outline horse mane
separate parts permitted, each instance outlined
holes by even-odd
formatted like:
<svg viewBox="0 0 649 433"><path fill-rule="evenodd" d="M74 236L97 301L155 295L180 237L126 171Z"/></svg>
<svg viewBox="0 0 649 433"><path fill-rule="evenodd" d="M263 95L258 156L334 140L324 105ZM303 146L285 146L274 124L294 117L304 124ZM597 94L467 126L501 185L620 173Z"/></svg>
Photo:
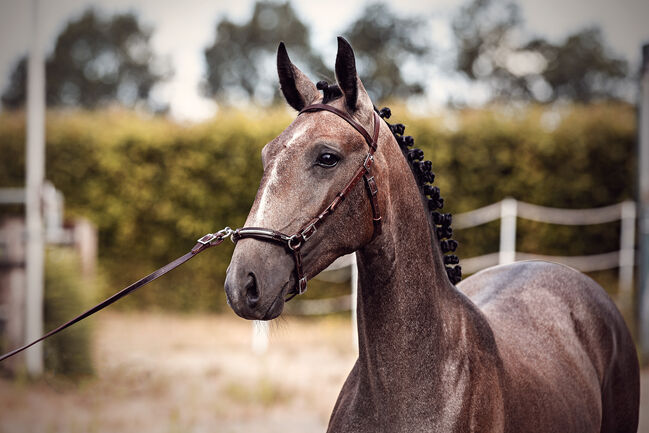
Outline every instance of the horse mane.
<svg viewBox="0 0 649 433"><path fill-rule="evenodd" d="M416 180L420 193L427 204L427 208L429 215L428 221L439 243L448 277L452 284L457 284L462 278L461 268L458 256L446 253L455 252L458 245L457 241L452 238L452 215L448 213L442 213L437 210L443 208L444 200L441 196L439 187L432 185L436 176L432 171L432 162L424 159L424 152L420 149L413 147L415 139L411 136L404 136L405 125L399 123L391 124L385 120L391 117L391 110L385 107L380 110L374 108L389 127L403 154ZM321 103L325 104L342 96L342 92L338 85L329 85L327 81L319 81L316 85L317 89L323 91L323 99Z"/></svg>
<svg viewBox="0 0 649 433"><path fill-rule="evenodd" d="M424 159L424 151L414 147L414 137L404 135L405 125L399 123L391 124L385 120L391 117L391 111L387 106L379 110L375 109L389 127L403 154L416 180L419 190L427 204L429 215L428 221L439 243L448 277L452 284L457 284L462 278L461 268L458 256L453 254L447 254L456 250L458 242L451 238L453 233L451 226L452 220L452 214L437 212L443 208L444 200L441 196L439 187L432 185L436 176L432 171L432 162Z"/></svg>

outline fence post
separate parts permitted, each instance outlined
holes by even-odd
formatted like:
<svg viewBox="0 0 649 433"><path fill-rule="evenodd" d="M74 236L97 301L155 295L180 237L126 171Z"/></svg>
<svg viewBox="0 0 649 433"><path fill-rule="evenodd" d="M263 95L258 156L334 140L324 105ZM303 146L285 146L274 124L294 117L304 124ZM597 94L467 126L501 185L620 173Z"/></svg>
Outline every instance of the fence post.
<svg viewBox="0 0 649 433"><path fill-rule="evenodd" d="M499 264L507 264L515 261L516 247L516 230L517 208L517 201L512 198L506 198L501 201L501 213L499 260Z"/></svg>
<svg viewBox="0 0 649 433"><path fill-rule="evenodd" d="M619 292L625 296L631 294L633 283L633 276L635 260L635 232L636 210L635 202L631 201L622 202L621 211L620 251L619 258Z"/></svg>
<svg viewBox="0 0 649 433"><path fill-rule="evenodd" d="M44 232L41 201L45 167L45 140L44 136L45 106L45 66L42 48L40 27L41 29L39 0L32 0L31 5L32 20L31 45L28 58L27 91L26 188L26 241L25 342L31 342L43 334L43 291L44 269ZM43 353L42 342L25 352L26 367L29 374L33 376L41 374L43 370Z"/></svg>

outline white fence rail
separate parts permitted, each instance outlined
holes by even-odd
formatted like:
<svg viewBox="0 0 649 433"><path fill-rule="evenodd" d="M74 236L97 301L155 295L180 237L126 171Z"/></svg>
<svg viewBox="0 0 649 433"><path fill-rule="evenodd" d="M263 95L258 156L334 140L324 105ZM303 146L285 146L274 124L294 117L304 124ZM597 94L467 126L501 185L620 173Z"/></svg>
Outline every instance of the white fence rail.
<svg viewBox="0 0 649 433"><path fill-rule="evenodd" d="M633 284L633 271L635 259L635 240L636 206L632 200L605 207L588 209L561 209L535 205L508 198L499 202L454 217L454 229L462 229L476 226L500 219L500 245L499 252L476 257L461 259L463 273L470 274L493 265L509 263L518 260L541 259L561 263L585 272L619 268L619 288L622 293L629 294ZM515 248L516 232L516 221L518 217L540 222L563 225L588 225L608 223L621 220L619 250L602 254L578 256L551 256L517 252Z"/></svg>
<svg viewBox="0 0 649 433"><path fill-rule="evenodd" d="M72 244L72 234L69 230L65 230L63 226L64 204L64 197L61 191L55 188L51 182L45 181L41 189L40 198L42 212L45 232L45 241L49 243L60 244ZM0 188L0 205L25 205L26 201L26 193L25 188L19 187L14 188Z"/></svg>
<svg viewBox="0 0 649 433"><path fill-rule="evenodd" d="M471 274L494 265L510 263L516 261L537 259L561 263L584 272L619 268L619 286L621 294L628 295L632 289L635 253L636 204L632 200L600 208L582 209L566 209L545 207L507 198L499 202L464 213L454 215L453 226L455 230L478 226L496 220L500 220L500 243L498 252L467 258L461 258L461 264L464 274ZM553 256L520 252L516 251L516 228L518 217L545 223L564 225L588 225L608 223L621 220L619 250L600 254L577 256ZM317 278L327 281L338 281L351 278L352 295L316 300L299 300L291 311L296 314L323 314L351 309L355 315L356 288L355 255L351 254L339 258L322 273ZM348 267L352 272L344 272Z"/></svg>

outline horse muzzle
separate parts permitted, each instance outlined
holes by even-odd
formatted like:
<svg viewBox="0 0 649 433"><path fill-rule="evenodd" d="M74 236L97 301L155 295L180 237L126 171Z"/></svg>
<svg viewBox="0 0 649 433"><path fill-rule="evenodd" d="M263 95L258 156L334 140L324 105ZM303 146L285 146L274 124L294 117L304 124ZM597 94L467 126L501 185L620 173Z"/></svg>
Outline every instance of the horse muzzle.
<svg viewBox="0 0 649 433"><path fill-rule="evenodd" d="M294 265L290 256L283 251L281 246L270 244L251 242L251 240L243 240L238 242L228 269L224 286L228 303L235 313L243 318L253 320L270 320L276 318L282 313L284 305L284 297L289 288L295 284L292 274Z"/></svg>

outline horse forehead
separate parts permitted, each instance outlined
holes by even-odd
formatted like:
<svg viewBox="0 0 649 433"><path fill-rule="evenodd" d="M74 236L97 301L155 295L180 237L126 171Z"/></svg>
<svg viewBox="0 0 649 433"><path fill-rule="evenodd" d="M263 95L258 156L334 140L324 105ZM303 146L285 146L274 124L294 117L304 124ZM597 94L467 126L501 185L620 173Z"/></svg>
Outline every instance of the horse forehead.
<svg viewBox="0 0 649 433"><path fill-rule="evenodd" d="M312 119L307 117L299 116L274 140L268 144L272 153L276 153L284 149L288 149L295 146L303 138L316 134L319 127L318 123Z"/></svg>
<svg viewBox="0 0 649 433"><path fill-rule="evenodd" d="M281 146L284 148L289 149L297 143L302 139L309 135L313 135L315 131L313 130L318 126L312 122L306 121L297 124L292 128L284 134L282 134Z"/></svg>
<svg viewBox="0 0 649 433"><path fill-rule="evenodd" d="M300 116L290 125L276 138L265 146L263 150L264 159L269 162L272 160L286 158L288 154L294 155L304 150L306 144L318 140L322 140L331 142L340 141L343 145L349 141L349 126L332 115L329 117L323 117L311 115Z"/></svg>

